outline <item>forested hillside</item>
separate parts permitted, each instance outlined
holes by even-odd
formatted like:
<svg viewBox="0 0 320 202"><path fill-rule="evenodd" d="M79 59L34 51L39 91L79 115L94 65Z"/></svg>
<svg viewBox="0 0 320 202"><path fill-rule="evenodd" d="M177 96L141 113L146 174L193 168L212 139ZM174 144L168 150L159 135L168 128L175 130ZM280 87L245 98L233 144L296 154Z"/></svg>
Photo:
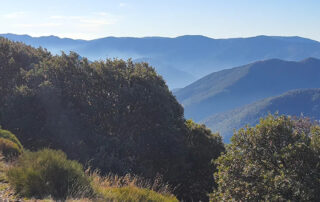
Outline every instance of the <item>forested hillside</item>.
<svg viewBox="0 0 320 202"><path fill-rule="evenodd" d="M210 117L203 123L214 131L219 131L223 138L228 143L233 134L234 130L238 130L246 125L254 126L259 122L260 118L266 117L269 113L273 114L276 113L298 117L303 116L309 117L313 120L320 120L320 89L301 89L297 90L290 91L279 96L269 98L261 100L252 104L247 105L227 112L218 114Z"/></svg>
<svg viewBox="0 0 320 202"><path fill-rule="evenodd" d="M206 120L210 116L219 113L225 112L254 102L266 98L279 95L288 91L301 88L320 88L320 60L315 58L309 58L299 62L285 61L276 59L261 61L243 66L217 72L213 73L174 93L179 101L184 107L186 117L194 119L196 121Z"/></svg>
<svg viewBox="0 0 320 202"><path fill-rule="evenodd" d="M35 49L29 46L0 38L0 124L3 129L9 130L15 134L25 148L33 151L44 148L60 149L64 151L69 158L80 161L84 165L100 170L102 174L112 173L120 175L131 174L153 179L159 175L174 188L174 193L179 199L194 200L208 200L207 193L211 192L215 185L212 174L216 168L211 163L211 159L216 159L224 149L221 137L202 126L184 119L183 109L169 90L162 78L146 63L133 63L132 61L114 60L98 61L90 63L84 58L73 52L67 55L63 53L59 56L55 56L43 49Z"/></svg>
<svg viewBox="0 0 320 202"><path fill-rule="evenodd" d="M211 73L236 66L247 64L255 61L275 58L298 61L310 57L320 57L320 43L316 41L299 37L260 36L247 38L215 39L202 36L182 36L174 38L158 37L132 38L134 37L108 37L89 41L60 38L54 36L42 37L31 37L27 35L2 34L2 36L15 41L20 41L32 46L37 47L41 46L56 54L62 50L66 52L75 51L81 55L91 60L111 58L131 58L135 61L148 61L151 65L155 67L158 73L163 76L171 89L184 87L196 80Z"/></svg>

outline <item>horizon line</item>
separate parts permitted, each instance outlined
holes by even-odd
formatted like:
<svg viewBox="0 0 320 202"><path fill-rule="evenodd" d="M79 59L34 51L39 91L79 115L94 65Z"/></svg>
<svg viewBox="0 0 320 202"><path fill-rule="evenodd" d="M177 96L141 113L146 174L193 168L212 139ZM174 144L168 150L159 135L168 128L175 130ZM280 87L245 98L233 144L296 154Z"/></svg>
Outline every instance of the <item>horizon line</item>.
<svg viewBox="0 0 320 202"><path fill-rule="evenodd" d="M261 37L265 37L294 38L299 38L306 39L320 43L320 41L311 38L303 37L295 35L290 36L286 35L263 35L265 34L243 37L239 37L219 38L215 38L204 35L198 34L189 34L173 36L174 37L166 36L144 36L140 37L132 36L109 36L101 37L90 39L84 39L67 37L63 37L55 35L49 35L33 36L30 34L25 34L5 33L0 33L0 36L6 35L25 36L33 38L44 38L53 37L61 39L66 39L84 41L91 41L108 38L131 38L135 39L152 38L163 38L174 39L182 37L202 37L215 40L219 40L236 39L244 39Z"/></svg>

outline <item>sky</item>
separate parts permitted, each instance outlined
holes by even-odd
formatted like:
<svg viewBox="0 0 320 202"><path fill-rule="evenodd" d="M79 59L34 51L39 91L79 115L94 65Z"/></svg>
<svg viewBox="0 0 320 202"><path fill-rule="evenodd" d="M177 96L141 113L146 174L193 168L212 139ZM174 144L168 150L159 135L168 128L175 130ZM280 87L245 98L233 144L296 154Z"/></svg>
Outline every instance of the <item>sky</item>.
<svg viewBox="0 0 320 202"><path fill-rule="evenodd" d="M223 38L246 37L261 35L286 36L300 36L320 41L320 0L314 0L84 0L0 0L0 33L27 34L33 36L45 36L52 35L77 39L92 39L110 36L123 37L138 37L153 36L174 37L184 35L203 35L214 38Z"/></svg>

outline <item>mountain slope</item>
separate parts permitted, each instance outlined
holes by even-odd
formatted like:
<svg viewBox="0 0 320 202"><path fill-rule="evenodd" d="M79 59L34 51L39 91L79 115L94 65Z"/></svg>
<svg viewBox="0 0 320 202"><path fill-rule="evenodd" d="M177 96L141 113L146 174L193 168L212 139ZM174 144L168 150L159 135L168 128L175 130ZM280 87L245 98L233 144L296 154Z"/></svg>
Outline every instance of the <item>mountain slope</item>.
<svg viewBox="0 0 320 202"><path fill-rule="evenodd" d="M310 58L299 62L286 61L275 59L257 62L247 65L214 73L207 76L180 90L175 93L176 97L183 105L185 109L185 113L186 117L199 121L215 114L227 111L256 101L265 98L278 95L290 90L301 88L320 88L320 60L314 58Z"/></svg>
<svg viewBox="0 0 320 202"><path fill-rule="evenodd" d="M246 64L259 60L277 58L287 60L300 60L309 57L320 57L320 43L312 40L298 37L286 37L260 36L248 38L220 39L214 39L202 36L183 36L174 38L156 37L135 38L131 37L109 37L88 41L84 40L62 39L54 36L44 37L32 37L25 35L4 34L0 35L15 41L21 41L25 43L36 47L42 46L54 53L58 53L62 50L67 52L71 51L75 51L91 60L110 58L116 57L121 58L131 58L134 60L142 60L147 58L151 65L155 66L160 74L164 76L171 88L183 87L200 78L210 73L235 66Z"/></svg>
<svg viewBox="0 0 320 202"><path fill-rule="evenodd" d="M290 91L279 96L264 99L254 103L238 108L234 110L212 116L203 122L214 131L218 131L224 136L224 140L228 142L233 133L233 129L238 129L248 124L252 126L258 123L260 118L265 116L269 113L276 113L294 116L299 116L302 114L313 119L318 120L320 119L320 89L300 89L296 90Z"/></svg>

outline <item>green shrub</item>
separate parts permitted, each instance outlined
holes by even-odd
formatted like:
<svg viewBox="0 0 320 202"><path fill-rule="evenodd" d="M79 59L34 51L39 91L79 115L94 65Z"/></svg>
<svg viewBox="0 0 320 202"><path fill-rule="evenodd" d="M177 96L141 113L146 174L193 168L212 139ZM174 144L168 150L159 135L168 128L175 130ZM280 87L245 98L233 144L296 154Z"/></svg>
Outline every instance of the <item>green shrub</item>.
<svg viewBox="0 0 320 202"><path fill-rule="evenodd" d="M50 196L54 199L65 199L68 197L82 197L90 195L92 191L89 178L85 175L82 165L75 161L68 160L66 155L61 151L46 149L35 152L31 152L27 151L22 154L15 165L7 171L8 180L10 184L20 196L27 197L42 198Z"/></svg>
<svg viewBox="0 0 320 202"><path fill-rule="evenodd" d="M22 152L17 145L13 142L9 140L2 138L0 138L0 150L5 158L8 159L12 157L17 156Z"/></svg>
<svg viewBox="0 0 320 202"><path fill-rule="evenodd" d="M23 149L23 148L20 142L16 137L16 136L9 131L0 129L0 150L6 159L8 159L14 156L17 156L22 153Z"/></svg>
<svg viewBox="0 0 320 202"><path fill-rule="evenodd" d="M274 116L270 115L264 119L261 119L259 124L254 127L248 127L241 129L235 133L231 140L231 144L227 146L227 151L215 161L218 167L218 172L214 174L217 180L218 187L212 197L212 201L320 201L320 196L319 192L320 184L320 126L307 119L294 119L284 116Z"/></svg>

